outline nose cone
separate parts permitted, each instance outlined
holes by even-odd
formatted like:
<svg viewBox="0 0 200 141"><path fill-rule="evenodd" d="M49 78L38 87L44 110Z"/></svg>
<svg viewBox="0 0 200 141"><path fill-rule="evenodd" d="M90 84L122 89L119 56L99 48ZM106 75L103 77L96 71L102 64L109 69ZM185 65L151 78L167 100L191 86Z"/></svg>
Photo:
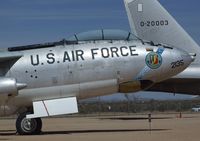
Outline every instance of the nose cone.
<svg viewBox="0 0 200 141"><path fill-rule="evenodd" d="M195 57L195 55L179 49L173 48L174 49L166 48L158 48L156 52L151 52L146 55L146 61L145 59L146 65L146 66L139 74L137 78L138 80L138 78L141 80L149 80L156 83L170 78L178 74L184 70L194 61Z"/></svg>
<svg viewBox="0 0 200 141"><path fill-rule="evenodd" d="M196 53L189 53L190 57L192 58L192 62L194 62L196 58Z"/></svg>
<svg viewBox="0 0 200 141"><path fill-rule="evenodd" d="M173 55L173 61L171 65L173 69L178 70L179 68L181 72L182 71L190 65L195 59L196 54L192 53L189 53L185 51L178 49L175 48L171 54Z"/></svg>
<svg viewBox="0 0 200 141"><path fill-rule="evenodd" d="M157 81L161 81L169 78L178 74L187 68L195 59L195 55L193 54L187 53L187 52L180 49L174 48L172 49L165 49L165 51L162 56L163 60L163 63L160 69L160 73L159 71L160 76L160 80L158 79Z"/></svg>

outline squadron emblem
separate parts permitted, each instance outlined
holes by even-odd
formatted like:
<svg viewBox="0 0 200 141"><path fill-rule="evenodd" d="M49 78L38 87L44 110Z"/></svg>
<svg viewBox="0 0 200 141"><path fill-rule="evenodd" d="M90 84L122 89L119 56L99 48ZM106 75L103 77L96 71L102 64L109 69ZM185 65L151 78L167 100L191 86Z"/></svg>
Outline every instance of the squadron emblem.
<svg viewBox="0 0 200 141"><path fill-rule="evenodd" d="M160 67L162 63L162 56L159 54L155 52L149 52L151 53L147 54L145 61L148 67L152 69L156 69Z"/></svg>

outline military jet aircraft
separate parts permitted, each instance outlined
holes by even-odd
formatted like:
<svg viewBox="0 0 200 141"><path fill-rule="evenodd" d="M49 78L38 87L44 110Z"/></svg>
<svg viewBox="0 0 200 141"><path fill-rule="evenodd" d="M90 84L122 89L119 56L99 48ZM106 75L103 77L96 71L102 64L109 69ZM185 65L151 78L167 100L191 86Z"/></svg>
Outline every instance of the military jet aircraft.
<svg viewBox="0 0 200 141"><path fill-rule="evenodd" d="M19 135L40 134L42 127L42 123L41 118L59 115L77 113L78 111L77 100L98 96L112 94L118 92L135 92L147 89L154 84L165 80L180 73L194 61L195 57L183 50L160 43L157 45L146 42L136 37L131 33L119 30L98 30L77 34L65 40L58 42L53 42L41 44L13 47L8 48L4 51L0 51L0 98L1 108L0 112L1 116L11 115L18 113L18 117L16 121L16 129Z"/></svg>
<svg viewBox="0 0 200 141"><path fill-rule="evenodd" d="M200 50L199 46L177 22L157 0L124 0L128 16L132 31L135 35L142 39L155 44L164 43L169 45L167 46L176 47L182 49L188 52L196 53L196 59L186 70L179 74L165 81L156 84L152 87L147 90L149 91L153 91L170 92L175 94L178 93L196 95L200 95L200 90L199 86L200 80ZM177 62L172 65L175 67L180 64Z"/></svg>

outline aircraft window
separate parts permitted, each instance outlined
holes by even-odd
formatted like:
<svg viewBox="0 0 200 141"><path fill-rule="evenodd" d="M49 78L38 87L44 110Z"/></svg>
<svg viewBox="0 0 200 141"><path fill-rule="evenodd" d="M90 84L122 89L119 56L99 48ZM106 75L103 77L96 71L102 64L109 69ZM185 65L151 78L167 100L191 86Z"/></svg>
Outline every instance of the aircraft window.
<svg viewBox="0 0 200 141"><path fill-rule="evenodd" d="M67 39L67 41L87 41L104 40L136 40L137 38L131 33L126 31L120 30L114 30L111 29L107 30L97 30L85 32L77 34L76 34L73 36Z"/></svg>
<svg viewBox="0 0 200 141"><path fill-rule="evenodd" d="M129 32L121 30L115 30L109 29L107 30L95 30L81 33L77 34L76 34L70 38L69 37L66 41L65 39L61 41L57 42L50 42L42 44L37 44L22 46L12 47L8 48L8 51L19 51L35 49L44 48L55 47L61 45L65 45L78 44L80 40L81 41L89 41L106 40L111 40L109 41L118 40L124 40L128 41L133 40L141 40L141 42L144 42L133 34ZM50 52L53 50L49 50ZM44 65L43 62L42 65Z"/></svg>

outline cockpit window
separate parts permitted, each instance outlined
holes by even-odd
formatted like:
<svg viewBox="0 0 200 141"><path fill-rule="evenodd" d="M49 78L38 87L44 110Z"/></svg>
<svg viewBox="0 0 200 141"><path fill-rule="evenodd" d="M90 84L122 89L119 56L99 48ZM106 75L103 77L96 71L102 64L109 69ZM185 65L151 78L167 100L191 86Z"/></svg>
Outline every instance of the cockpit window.
<svg viewBox="0 0 200 141"><path fill-rule="evenodd" d="M109 29L107 30L95 30L81 33L77 34L76 34L73 36L67 39L67 41L88 41L105 40L128 40L128 41L132 40L136 40L137 38L131 33L126 31L120 30L115 30Z"/></svg>
<svg viewBox="0 0 200 141"><path fill-rule="evenodd" d="M112 40L124 40L128 41L135 40L141 40L141 42L143 42L142 40L138 38L133 34L129 32L121 30L114 30L110 29L108 30L95 30L81 33L77 34L67 39L61 40L63 41L54 42L50 42L41 44L37 44L22 46L12 47L8 48L8 51L18 51L34 49L45 48L51 47L55 47L59 45L64 45L79 44L79 40L80 42L89 41Z"/></svg>

